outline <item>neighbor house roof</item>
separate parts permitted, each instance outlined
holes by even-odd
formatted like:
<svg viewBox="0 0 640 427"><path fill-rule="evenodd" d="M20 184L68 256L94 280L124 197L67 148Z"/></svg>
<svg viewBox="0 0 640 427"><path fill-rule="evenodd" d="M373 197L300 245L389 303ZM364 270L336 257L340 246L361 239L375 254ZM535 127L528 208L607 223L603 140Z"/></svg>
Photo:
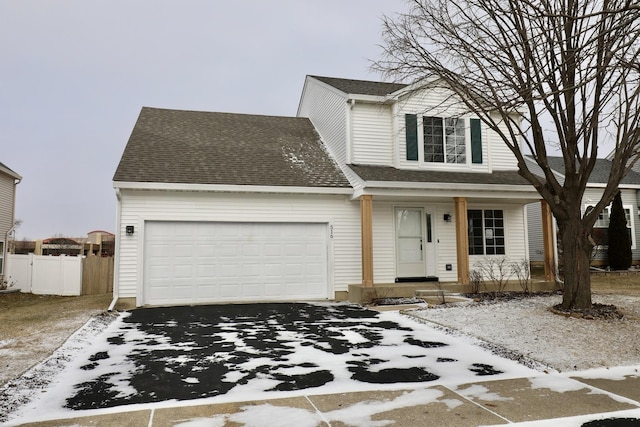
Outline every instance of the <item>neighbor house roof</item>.
<svg viewBox="0 0 640 427"><path fill-rule="evenodd" d="M143 107L114 176L114 181L123 182L244 185L314 187L350 187L349 182L326 151L314 127L307 118L283 117L162 109Z"/></svg>
<svg viewBox="0 0 640 427"><path fill-rule="evenodd" d="M9 175L13 178L19 180L23 179L22 178L19 174L12 170L4 164L1 161L0 163L0 172L3 172Z"/></svg>
<svg viewBox="0 0 640 427"><path fill-rule="evenodd" d="M607 183L611 168L611 160L603 159L598 158L596 162L595 166L589 178L589 183L594 184L605 184ZM547 158L548 163L552 170L560 174L564 175L564 161L563 157L557 156L551 156ZM640 174L632 170L625 177L621 182L621 184L634 185L640 185Z"/></svg>
<svg viewBox="0 0 640 427"><path fill-rule="evenodd" d="M337 78L317 76L308 76L327 84L345 93L350 94L382 96L388 95L409 86L407 84L401 83L377 82L373 81L357 80Z"/></svg>
<svg viewBox="0 0 640 427"><path fill-rule="evenodd" d="M353 165L348 166L362 179L366 181L393 182L414 182L437 183L480 184L514 185L531 186L529 182L521 176L515 171L495 171L491 173L458 172L446 171L406 170L383 166Z"/></svg>

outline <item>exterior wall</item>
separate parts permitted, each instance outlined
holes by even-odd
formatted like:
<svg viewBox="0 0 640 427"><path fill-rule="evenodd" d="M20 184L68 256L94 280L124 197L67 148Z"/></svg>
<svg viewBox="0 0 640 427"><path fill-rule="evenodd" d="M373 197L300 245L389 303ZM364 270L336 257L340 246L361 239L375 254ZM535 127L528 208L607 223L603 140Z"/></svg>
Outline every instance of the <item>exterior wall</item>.
<svg viewBox="0 0 640 427"><path fill-rule="evenodd" d="M359 202L349 200L348 196L253 194L128 190L121 190L121 214L119 224L119 251L116 255L119 265L117 276L117 287L113 289L122 298L138 297L143 285L144 235L144 224L146 220L187 221L302 222L329 222L333 237L329 239L329 288L335 292L348 290L348 284L361 283L360 219L359 212ZM125 228L128 224L135 227L134 236L126 236Z"/></svg>
<svg viewBox="0 0 640 427"><path fill-rule="evenodd" d="M637 191L632 189L622 189L621 192L623 207L631 209L632 233L635 233L635 244L632 248L632 259L636 261L640 260L640 235L639 230L640 226L638 214L638 206L636 197ZM584 212L585 206L597 204L603 192L601 189L587 188L583 197L583 204L582 208ZM595 260L607 260L608 258L607 248L601 248L596 251Z"/></svg>
<svg viewBox="0 0 640 427"><path fill-rule="evenodd" d="M397 148L397 167L415 169L420 167L432 169L442 169L447 170L489 172L493 170L513 170L517 169L516 159L506 145L495 132L490 131L483 122L482 130L483 164L452 165L438 164L420 165L415 161L406 160L405 128L404 119L405 114L416 114L420 116L430 115L431 116L472 118L477 117L465 113L465 109L460 104L455 102L455 97L451 91L440 88L431 88L413 93L408 98L398 101L395 115L393 119L393 127L394 143ZM420 136L422 132L419 126L418 132Z"/></svg>
<svg viewBox="0 0 640 427"><path fill-rule="evenodd" d="M357 164L389 166L393 164L393 150L392 117L391 106L381 104L361 103L356 103L351 110L352 124L352 140L353 150L352 163Z"/></svg>
<svg viewBox="0 0 640 427"><path fill-rule="evenodd" d="M528 214L528 223L529 251L531 255L531 261L544 261L543 244L541 232L542 226L541 212L539 203L535 203L527 206ZM632 189L622 189L622 196L623 206L631 209L632 229L635 236L635 246L632 247L632 255L635 264L640 260L640 223L636 190ZM587 188L583 197L583 212L586 206L596 204L599 200L602 194L603 189L593 188ZM607 252L606 248L601 248L596 253L595 260L603 261L607 261Z"/></svg>
<svg viewBox="0 0 640 427"><path fill-rule="evenodd" d="M541 203L532 203L527 206L528 229L529 245L530 261L542 263L544 262L544 247L542 231L542 218Z"/></svg>
<svg viewBox="0 0 640 427"><path fill-rule="evenodd" d="M14 178L3 173L0 173L0 242L2 242L3 252L2 257L3 261L0 267L0 275L2 275L4 267L7 262L7 253L8 249L7 234L12 227L14 222L15 202L15 180Z"/></svg>
<svg viewBox="0 0 640 427"><path fill-rule="evenodd" d="M507 146L498 133L486 129L483 123L483 141L485 141L485 132L487 136L486 140L488 144L490 163L492 170L517 170L517 160L515 156ZM503 123L500 127L504 134L508 135L509 133L506 127Z"/></svg>
<svg viewBox="0 0 640 427"><path fill-rule="evenodd" d="M348 132L347 125L347 98L336 90L312 78L307 78L298 113L298 117L305 117L309 118L321 137L323 142L339 165L343 165L347 163L347 144L346 144Z"/></svg>
<svg viewBox="0 0 640 427"><path fill-rule="evenodd" d="M395 268L395 246L394 211L396 207L416 207L423 208L432 214L434 236L436 251L437 275L441 282L457 282L456 248L454 208L453 200L449 203L430 203L426 201L397 202L389 201L377 201L374 196L373 203L373 219L374 227L373 231L374 253L374 283L393 283L396 277ZM518 262L524 259L528 259L528 250L526 240L522 238L525 232L525 211L522 205L478 203L468 202L468 209L503 209L505 218L506 252L509 261ZM483 260L485 256L470 256L470 270L477 263ZM444 222L444 213L452 214L451 222ZM446 265L451 263L452 269L447 272Z"/></svg>

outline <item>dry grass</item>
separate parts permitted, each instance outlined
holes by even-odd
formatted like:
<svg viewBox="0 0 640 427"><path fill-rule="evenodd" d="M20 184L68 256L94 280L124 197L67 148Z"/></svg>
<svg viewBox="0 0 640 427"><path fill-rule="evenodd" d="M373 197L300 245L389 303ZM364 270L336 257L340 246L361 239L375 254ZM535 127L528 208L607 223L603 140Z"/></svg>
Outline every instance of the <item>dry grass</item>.
<svg viewBox="0 0 640 427"><path fill-rule="evenodd" d="M600 294L635 295L640 295L640 272L634 272L627 274L618 274L614 272L606 275L592 275L591 281L592 288L592 292Z"/></svg>
<svg viewBox="0 0 640 427"><path fill-rule="evenodd" d="M47 296L24 293L2 293L0 297L0 386L10 379L18 377L32 366L48 356L54 351L74 332L83 325L94 315L102 312L107 309L112 298L112 294L73 297Z"/></svg>

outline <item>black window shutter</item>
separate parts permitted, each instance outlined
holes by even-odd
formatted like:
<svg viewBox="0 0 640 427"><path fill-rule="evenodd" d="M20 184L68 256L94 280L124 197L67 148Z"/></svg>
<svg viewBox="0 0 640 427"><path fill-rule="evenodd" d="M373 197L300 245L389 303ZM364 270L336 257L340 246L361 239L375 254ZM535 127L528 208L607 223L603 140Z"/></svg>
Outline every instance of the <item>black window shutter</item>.
<svg viewBox="0 0 640 427"><path fill-rule="evenodd" d="M471 143L472 164L482 164L483 161L482 156L482 146L481 127L481 123L480 119L470 119Z"/></svg>
<svg viewBox="0 0 640 427"><path fill-rule="evenodd" d="M406 141L406 160L418 161L418 138L417 119L417 115L405 114Z"/></svg>

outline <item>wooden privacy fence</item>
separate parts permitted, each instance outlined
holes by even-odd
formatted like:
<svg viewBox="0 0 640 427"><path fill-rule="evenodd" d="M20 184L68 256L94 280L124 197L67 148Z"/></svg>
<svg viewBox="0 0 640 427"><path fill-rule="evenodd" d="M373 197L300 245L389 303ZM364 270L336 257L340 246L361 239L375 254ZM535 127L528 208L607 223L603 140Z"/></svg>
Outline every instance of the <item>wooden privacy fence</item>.
<svg viewBox="0 0 640 427"><path fill-rule="evenodd" d="M113 292L114 257L107 257L89 256L83 259L82 286L82 295L92 295L109 293Z"/></svg>

